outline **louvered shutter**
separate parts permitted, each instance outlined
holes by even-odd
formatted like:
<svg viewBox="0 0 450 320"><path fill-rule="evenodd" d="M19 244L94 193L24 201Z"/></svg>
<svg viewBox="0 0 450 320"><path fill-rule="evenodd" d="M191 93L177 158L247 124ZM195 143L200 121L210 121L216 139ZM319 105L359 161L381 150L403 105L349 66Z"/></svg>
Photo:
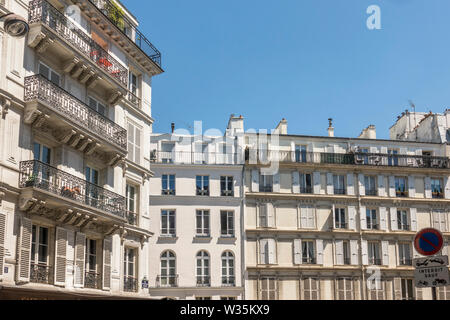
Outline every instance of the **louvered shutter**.
<svg viewBox="0 0 450 320"><path fill-rule="evenodd" d="M300 192L300 175L298 171L296 171L292 173L292 192L295 194L299 194Z"/></svg>
<svg viewBox="0 0 450 320"><path fill-rule="evenodd" d="M268 248L269 252L268 254L269 260L269 264L276 264L276 241L273 239L269 239L268 244Z"/></svg>
<svg viewBox="0 0 450 320"><path fill-rule="evenodd" d="M327 173L327 194L329 195L333 195L334 193L334 178L332 173Z"/></svg>
<svg viewBox="0 0 450 320"><path fill-rule="evenodd" d="M307 227L311 229L314 229L315 227L315 208L313 207L308 207L307 210Z"/></svg>
<svg viewBox="0 0 450 320"><path fill-rule="evenodd" d="M66 230L62 228L56 228L56 235L55 264L55 275L54 277L56 286L65 286L66 282L66 278L67 256L66 258L67 252L67 241L68 235Z"/></svg>
<svg viewBox="0 0 450 320"><path fill-rule="evenodd" d="M366 211L366 207L362 206L360 208L360 215L361 229L363 230L367 230L367 220Z"/></svg>
<svg viewBox="0 0 450 320"><path fill-rule="evenodd" d="M103 240L103 290L110 290L111 288L111 280L112 258L112 239L109 237Z"/></svg>
<svg viewBox="0 0 450 320"><path fill-rule="evenodd" d="M410 211L411 229L411 231L418 231L417 211L417 209L415 208L411 208Z"/></svg>
<svg viewBox="0 0 450 320"><path fill-rule="evenodd" d="M251 191L254 193L259 192L259 171L257 170L252 170L251 174L252 176L252 184Z"/></svg>
<svg viewBox="0 0 450 320"><path fill-rule="evenodd" d="M297 265L301 265L302 263L302 253L301 240L299 239L295 239L293 243L294 255L294 264Z"/></svg>
<svg viewBox="0 0 450 320"><path fill-rule="evenodd" d="M423 290L420 288L416 288L416 300L423 300Z"/></svg>
<svg viewBox="0 0 450 320"><path fill-rule="evenodd" d="M320 194L321 192L321 173L319 172L314 172L313 175L314 190L314 194Z"/></svg>
<svg viewBox="0 0 450 320"><path fill-rule="evenodd" d="M444 180L445 188L444 194L445 198L446 199L450 199L450 180L447 176Z"/></svg>
<svg viewBox="0 0 450 320"><path fill-rule="evenodd" d="M350 242L351 260L351 264L353 265L357 265L359 264L358 257L359 257L358 250L358 241L356 240L351 240Z"/></svg>
<svg viewBox="0 0 450 320"><path fill-rule="evenodd" d="M306 229L308 224L308 208L306 206L302 206L300 209L301 224L301 228L304 229Z"/></svg>
<svg viewBox="0 0 450 320"><path fill-rule="evenodd" d="M352 230L356 230L356 213L357 211L355 206L350 206L348 207L348 211L349 229Z"/></svg>
<svg viewBox="0 0 450 320"><path fill-rule="evenodd" d="M31 220L24 217L22 217L21 222L19 244L18 270L16 278L18 282L30 282L30 272L31 254L32 232L32 224Z"/></svg>
<svg viewBox="0 0 450 320"><path fill-rule="evenodd" d="M3 274L4 265L5 247L6 226L6 215L0 213L0 279L2 278Z"/></svg>
<svg viewBox="0 0 450 320"><path fill-rule="evenodd" d="M411 176L409 176L408 179L408 187L409 197L411 198L415 198L416 194L415 183L415 177Z"/></svg>
<svg viewBox="0 0 450 320"><path fill-rule="evenodd" d="M135 157L134 162L138 164L141 164L141 130L137 128L136 127L135 142Z"/></svg>
<svg viewBox="0 0 450 320"><path fill-rule="evenodd" d="M359 194L360 196L364 196L366 195L365 186L365 176L363 174L359 174L358 176L359 184Z"/></svg>
<svg viewBox="0 0 450 320"><path fill-rule="evenodd" d="M260 264L268 264L268 258L267 260L268 254L268 240L264 239L261 239L259 242L259 246L260 252L259 250L260 256Z"/></svg>
<svg viewBox="0 0 450 320"><path fill-rule="evenodd" d="M431 181L431 179L430 177L426 177L425 180L425 198L430 199L432 198Z"/></svg>
<svg viewBox="0 0 450 320"><path fill-rule="evenodd" d="M355 188L354 179L354 175L352 173L347 175L347 194L352 196L355 195Z"/></svg>
<svg viewBox="0 0 450 320"><path fill-rule="evenodd" d="M336 240L336 265L344 265L344 244L343 240Z"/></svg>
<svg viewBox="0 0 450 320"><path fill-rule="evenodd" d="M318 239L317 241L316 239L316 243L317 259L317 264L319 265L323 265L324 263L323 254L324 248L324 244L323 240Z"/></svg>
<svg viewBox="0 0 450 320"><path fill-rule="evenodd" d="M397 208L390 208L390 212L391 228L392 231L397 231L398 229L398 223L397 212Z"/></svg>
<svg viewBox="0 0 450 320"><path fill-rule="evenodd" d="M433 228L437 229L438 230L442 231L440 227L441 227L441 225L440 212L436 211L432 211Z"/></svg>
<svg viewBox="0 0 450 320"><path fill-rule="evenodd" d="M75 284L74 282L75 287L84 287L84 282L85 266L86 244L86 235L85 235L81 233L77 233L76 235L75 250L75 280L74 278Z"/></svg>
<svg viewBox="0 0 450 320"><path fill-rule="evenodd" d="M362 240L361 244L362 254L362 261L363 265L369 265L368 254L368 244L367 240Z"/></svg>
<svg viewBox="0 0 450 320"><path fill-rule="evenodd" d="M382 241L382 264L385 266L389 266L389 242L387 241Z"/></svg>
<svg viewBox="0 0 450 320"><path fill-rule="evenodd" d="M276 193L280 193L281 189L280 184L281 177L279 171L277 173L273 175L273 192Z"/></svg>
<svg viewBox="0 0 450 320"><path fill-rule="evenodd" d="M271 228L275 227L275 209L273 203L269 202L268 204L267 202L267 223L269 228Z"/></svg>
<svg viewBox="0 0 450 320"><path fill-rule="evenodd" d="M401 279L399 278L395 278L394 281L394 299L397 300L402 300L402 296Z"/></svg>
<svg viewBox="0 0 450 320"><path fill-rule="evenodd" d="M378 179L378 194L380 197L384 197L386 196L385 181L385 177L381 175L379 175L377 181Z"/></svg>
<svg viewBox="0 0 450 320"><path fill-rule="evenodd" d="M261 203L259 206L259 217L258 222L259 220L259 226L263 228L267 228L268 226L268 204L266 203Z"/></svg>
<svg viewBox="0 0 450 320"><path fill-rule="evenodd" d="M395 182L395 177L391 176L389 178L389 197L396 197Z"/></svg>
<svg viewBox="0 0 450 320"><path fill-rule="evenodd" d="M381 207L379 208L380 220L380 228L382 231L386 231L388 230L387 215L387 209L385 207Z"/></svg>
<svg viewBox="0 0 450 320"><path fill-rule="evenodd" d="M421 258L421 255L416 251L414 241L412 242L412 246L413 258L416 259Z"/></svg>
<svg viewBox="0 0 450 320"><path fill-rule="evenodd" d="M303 291L304 295L303 299L309 301L307 300L311 300L311 282L310 284L311 278L306 278L304 279L303 280Z"/></svg>

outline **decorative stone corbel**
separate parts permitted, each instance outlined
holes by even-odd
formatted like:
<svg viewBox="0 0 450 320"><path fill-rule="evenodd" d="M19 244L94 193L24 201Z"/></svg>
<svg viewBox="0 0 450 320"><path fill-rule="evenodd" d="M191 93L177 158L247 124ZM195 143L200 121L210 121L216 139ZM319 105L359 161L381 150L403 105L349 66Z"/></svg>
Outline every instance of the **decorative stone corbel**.
<svg viewBox="0 0 450 320"><path fill-rule="evenodd" d="M80 142L77 147L78 150L82 152L86 149L87 146L93 142L93 140L88 138L85 139L81 141Z"/></svg>
<svg viewBox="0 0 450 320"><path fill-rule="evenodd" d="M72 216L74 210L68 209L64 211L60 211L58 215L56 217L56 221L60 223L61 223L66 220L69 216Z"/></svg>
<svg viewBox="0 0 450 320"><path fill-rule="evenodd" d="M34 198L21 198L19 201L19 209L22 211L27 212L38 200Z"/></svg>
<svg viewBox="0 0 450 320"><path fill-rule="evenodd" d="M119 225L114 225L110 227L110 229L109 227L105 233L106 236L110 236L114 234L120 227Z"/></svg>
<svg viewBox="0 0 450 320"><path fill-rule="evenodd" d="M95 223L99 220L96 218L91 218L87 220L80 226L81 229L88 228L94 223Z"/></svg>
<svg viewBox="0 0 450 320"><path fill-rule="evenodd" d="M48 37L47 37L41 41L40 42L37 46L36 48L37 52L41 54L45 53L45 52L48 48L51 45L55 42L54 40Z"/></svg>
<svg viewBox="0 0 450 320"><path fill-rule="evenodd" d="M0 206L2 202L2 201L6 194L6 188L0 187Z"/></svg>
<svg viewBox="0 0 450 320"><path fill-rule="evenodd" d="M99 148L101 145L98 143L94 142L90 144L89 144L87 148L85 150L86 155L90 156L91 155L93 154L95 150Z"/></svg>
<svg viewBox="0 0 450 320"><path fill-rule="evenodd" d="M123 95L122 91L114 90L112 91L111 91L109 96L108 101L111 105L115 105L121 98Z"/></svg>
<svg viewBox="0 0 450 320"><path fill-rule="evenodd" d="M55 131L54 134L55 137L60 143L67 144L72 137L76 134L76 131L71 129L67 129L69 130L57 131Z"/></svg>
<svg viewBox="0 0 450 320"><path fill-rule="evenodd" d="M89 89L93 89L102 78L99 75L95 74L87 81L87 83L86 84Z"/></svg>
<svg viewBox="0 0 450 320"><path fill-rule="evenodd" d="M81 217L82 217L82 214L78 212L74 213L63 221L64 224L73 225L75 221Z"/></svg>
<svg viewBox="0 0 450 320"><path fill-rule="evenodd" d="M63 71L66 73L70 73L79 62L80 64L80 60L76 57L73 58L73 59L66 61L63 67Z"/></svg>
<svg viewBox="0 0 450 320"><path fill-rule="evenodd" d="M148 236L146 235L142 235L140 239L141 249L143 249L145 243L148 239Z"/></svg>
<svg viewBox="0 0 450 320"><path fill-rule="evenodd" d="M69 145L74 148L75 148L82 139L84 139L84 135L80 134L73 136L69 142Z"/></svg>
<svg viewBox="0 0 450 320"><path fill-rule="evenodd" d="M33 128L37 129L41 128L44 123L50 119L50 116L45 114L42 114L35 120L32 126L33 126Z"/></svg>
<svg viewBox="0 0 450 320"><path fill-rule="evenodd" d="M144 172L142 180L142 184L144 185L146 181L149 181L151 177L149 174L145 173Z"/></svg>
<svg viewBox="0 0 450 320"><path fill-rule="evenodd" d="M35 33L34 38L32 34L33 33L29 33L28 45L32 48L36 48L42 40L44 40L47 36L45 33L41 32L36 34Z"/></svg>
<svg viewBox="0 0 450 320"><path fill-rule="evenodd" d="M121 227L121 231L120 234L121 238L121 242L124 242L125 239L128 234L128 231L123 228L125 227Z"/></svg>
<svg viewBox="0 0 450 320"><path fill-rule="evenodd" d="M76 79L76 78L81 77L79 76L89 68L86 65L82 64L75 66L72 71L71 76Z"/></svg>
<svg viewBox="0 0 450 320"><path fill-rule="evenodd" d="M121 163L122 168L123 172L123 176L124 178L128 169L128 165L125 161L125 158Z"/></svg>
<svg viewBox="0 0 450 320"><path fill-rule="evenodd" d="M89 69L90 70L86 70L80 75L79 80L82 84L86 84L88 80L94 76L95 74L95 72Z"/></svg>
<svg viewBox="0 0 450 320"><path fill-rule="evenodd" d="M108 166L115 167L118 163L119 162L121 161L121 156L118 154L114 154L116 155L113 155L109 158L107 162L108 164Z"/></svg>

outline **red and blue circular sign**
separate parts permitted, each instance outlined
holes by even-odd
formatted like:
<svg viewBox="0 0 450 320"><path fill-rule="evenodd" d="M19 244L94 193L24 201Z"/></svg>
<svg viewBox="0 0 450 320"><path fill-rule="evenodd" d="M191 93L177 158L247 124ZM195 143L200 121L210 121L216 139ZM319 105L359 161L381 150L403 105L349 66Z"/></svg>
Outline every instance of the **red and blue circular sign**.
<svg viewBox="0 0 450 320"><path fill-rule="evenodd" d="M416 236L414 243L416 251L420 254L426 256L431 256L436 254L441 251L443 244L443 237L441 232L435 229L431 228L427 228L420 231Z"/></svg>

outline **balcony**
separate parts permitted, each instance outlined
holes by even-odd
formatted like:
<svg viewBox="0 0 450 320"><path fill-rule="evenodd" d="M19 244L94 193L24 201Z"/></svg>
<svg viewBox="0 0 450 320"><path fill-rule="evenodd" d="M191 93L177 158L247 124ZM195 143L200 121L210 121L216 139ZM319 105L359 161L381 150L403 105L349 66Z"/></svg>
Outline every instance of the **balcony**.
<svg viewBox="0 0 450 320"><path fill-rule="evenodd" d="M197 276L197 287L211 287L210 276Z"/></svg>
<svg viewBox="0 0 450 320"><path fill-rule="evenodd" d="M201 189L197 188L196 193L197 196L209 196L210 194L209 189Z"/></svg>
<svg viewBox="0 0 450 320"><path fill-rule="evenodd" d="M83 83L92 84L90 83L99 80L99 75L94 70L106 75L112 82L109 87L114 88L118 83L123 89L128 89L128 70L96 42L84 31L49 3L43 0L36 0L29 3L29 23L30 25L29 46L36 49L39 53L44 53L50 46L54 46L54 38L61 39L64 46L57 49L52 47L61 57L63 61L70 61L65 68L65 72L70 72ZM74 52L79 53L81 58L87 61L89 66L83 65L78 58L74 56Z"/></svg>
<svg viewBox="0 0 450 320"><path fill-rule="evenodd" d="M25 93L24 93L26 105L25 116L25 124L32 124L38 128L43 125L42 121L56 129L55 138L89 154L98 149L109 155L113 159L117 159L121 156L125 156L127 151L127 131L101 114L96 112L83 102L79 100L61 88L39 75L36 75L25 78ZM101 146L97 141L102 142Z"/></svg>
<svg viewBox="0 0 450 320"><path fill-rule="evenodd" d="M401 198L407 198L409 196L409 192L408 191L396 190L396 197Z"/></svg>
<svg viewBox="0 0 450 320"><path fill-rule="evenodd" d="M178 282L179 276L177 275L158 275L156 281L156 287L159 288L174 288L178 287Z"/></svg>
<svg viewBox="0 0 450 320"><path fill-rule="evenodd" d="M444 194L441 190L440 192L432 192L432 198L435 199L442 199L444 198Z"/></svg>
<svg viewBox="0 0 450 320"><path fill-rule="evenodd" d="M126 203L125 198L119 195L65 172L36 160L20 162L20 174L19 187L23 189L22 194L23 198L30 201L38 196L48 204L53 203L55 208L61 208L61 201L66 202L66 207L71 210L75 211L76 206L85 206L90 213L94 209L99 213L99 217L104 219L117 218L121 221L125 222L125 213ZM33 191L42 191L39 195ZM55 196L51 199L49 195Z"/></svg>
<svg viewBox="0 0 450 320"><path fill-rule="evenodd" d="M32 283L45 284L51 284L52 282L53 268L48 265L44 264L39 264L31 263L30 268L30 282Z"/></svg>
<svg viewBox="0 0 450 320"><path fill-rule="evenodd" d="M344 258L344 265L351 265L351 258Z"/></svg>
<svg viewBox="0 0 450 320"><path fill-rule="evenodd" d="M128 91L126 95L126 100L133 104L134 105L138 107L138 109L141 109L142 107L141 98L140 98L136 95L129 91Z"/></svg>
<svg viewBox="0 0 450 320"><path fill-rule="evenodd" d="M401 231L411 231L411 227L407 224L403 224L399 222L398 225L398 230Z"/></svg>
<svg viewBox="0 0 450 320"><path fill-rule="evenodd" d="M138 292L139 287L138 284L138 279L134 277L130 276L124 276L124 292L129 292L134 293Z"/></svg>
<svg viewBox="0 0 450 320"><path fill-rule="evenodd" d="M237 153L226 154L228 153L198 152L179 152L171 151L165 152L154 150L151 153L150 159L151 163L160 164L193 164L208 165L228 165L239 164L238 157Z"/></svg>
<svg viewBox="0 0 450 320"><path fill-rule="evenodd" d="M86 271L85 274L84 286L85 288L96 289L101 289L101 285L102 279L101 274L97 273L94 271Z"/></svg>

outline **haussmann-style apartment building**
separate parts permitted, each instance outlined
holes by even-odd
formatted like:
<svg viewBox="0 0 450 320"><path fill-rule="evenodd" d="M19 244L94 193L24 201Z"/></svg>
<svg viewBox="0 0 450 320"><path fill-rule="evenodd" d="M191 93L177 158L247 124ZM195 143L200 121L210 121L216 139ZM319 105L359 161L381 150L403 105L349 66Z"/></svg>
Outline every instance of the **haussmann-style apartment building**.
<svg viewBox="0 0 450 320"><path fill-rule="evenodd" d="M28 35L21 39L12 38L0 29L0 248L0 297L21 299L48 298L150 298L145 283L149 278L151 237L148 202L150 186L150 135L152 127L151 106L152 77L162 73L160 53L137 28L139 21L117 0L38 0L30 1L0 0L0 13L13 12L22 16L28 21L30 28Z"/></svg>

